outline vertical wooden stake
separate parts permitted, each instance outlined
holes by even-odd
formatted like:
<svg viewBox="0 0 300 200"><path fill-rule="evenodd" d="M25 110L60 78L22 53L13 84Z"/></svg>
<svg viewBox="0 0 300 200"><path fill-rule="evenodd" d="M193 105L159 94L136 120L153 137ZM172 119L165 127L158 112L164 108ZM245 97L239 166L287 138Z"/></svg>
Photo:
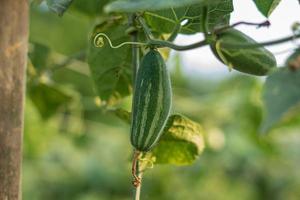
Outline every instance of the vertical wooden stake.
<svg viewBox="0 0 300 200"><path fill-rule="evenodd" d="M28 18L29 5L29 0L0 0L0 11L1 15L0 20L0 200L21 200L21 173L22 151L23 114L24 104L25 78L25 68L27 60Z"/></svg>

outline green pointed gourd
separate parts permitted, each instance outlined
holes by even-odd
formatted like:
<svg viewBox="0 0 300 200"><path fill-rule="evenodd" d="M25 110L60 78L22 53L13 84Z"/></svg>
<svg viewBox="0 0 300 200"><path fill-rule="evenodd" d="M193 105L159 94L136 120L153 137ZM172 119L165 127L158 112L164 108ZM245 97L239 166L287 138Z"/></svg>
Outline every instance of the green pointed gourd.
<svg viewBox="0 0 300 200"><path fill-rule="evenodd" d="M275 56L269 51L263 47L248 47L244 48L240 47L234 47L234 44L239 45L254 45L258 43L248 36L241 32L235 29L231 28L221 32L216 35L217 39L210 46L213 52L219 60L225 64L229 67L241 72L253 75L261 76L266 75L274 68L277 66Z"/></svg>
<svg viewBox="0 0 300 200"><path fill-rule="evenodd" d="M170 113L171 107L171 97L172 95L170 78L164 60L158 51L151 49L143 58L136 77L134 94L133 99L131 130L131 143L136 150L144 152L148 151L156 144L162 133Z"/></svg>

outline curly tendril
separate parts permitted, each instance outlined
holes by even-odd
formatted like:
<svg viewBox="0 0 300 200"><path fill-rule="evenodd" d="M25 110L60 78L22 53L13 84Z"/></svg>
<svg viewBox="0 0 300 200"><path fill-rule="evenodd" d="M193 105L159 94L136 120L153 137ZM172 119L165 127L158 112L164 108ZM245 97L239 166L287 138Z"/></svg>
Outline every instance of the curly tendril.
<svg viewBox="0 0 300 200"><path fill-rule="evenodd" d="M94 45L97 47L103 47L105 43L104 40L104 38L106 38L111 48L112 48L116 49L121 47L125 45L138 45L143 46L147 45L146 43L138 42L124 42L115 46L112 43L109 37L104 33L98 33L94 38Z"/></svg>

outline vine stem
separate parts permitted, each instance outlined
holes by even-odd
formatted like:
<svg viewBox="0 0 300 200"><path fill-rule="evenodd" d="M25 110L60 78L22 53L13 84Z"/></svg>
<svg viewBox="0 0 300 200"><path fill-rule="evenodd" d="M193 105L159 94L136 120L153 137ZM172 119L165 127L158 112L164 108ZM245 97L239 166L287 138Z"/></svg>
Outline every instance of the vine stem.
<svg viewBox="0 0 300 200"><path fill-rule="evenodd" d="M197 48L205 46L213 42L207 38L201 41L187 45L181 46L182 45L177 45L169 41L164 40L154 39L149 27L147 25L142 17L135 14L134 13L134 17L129 17L132 25L135 21L136 18L139 22L139 23L143 28L148 41L146 43L138 42L137 37L137 31L130 33L132 36L132 42L125 42L118 45L114 46L107 35L103 33L98 33L94 39L94 43L97 48L103 46L103 37L107 39L111 48L119 48L125 45L133 45L133 51L132 49L133 55L133 66L135 66L134 75L137 69L139 54L139 46L155 46L156 48L160 48L167 47L179 51L183 51ZM229 48L254 48L264 46L269 46L278 44L294 40L300 37L300 33L290 36L286 37L275 40L254 44L225 43L222 44ZM241 24L254 25L260 27L269 25L268 21L261 23L242 22L244 21L233 24L230 26L226 26L215 30L214 33L215 34L224 30ZM203 16L202 20L207 21L206 15L208 10L204 9L203 12ZM206 23L205 22L203 27L206 36L209 36ZM175 31L176 33L176 28Z"/></svg>
<svg viewBox="0 0 300 200"><path fill-rule="evenodd" d="M203 40L192 44L183 46L174 44L174 43L168 41L160 40L155 40L153 39L148 42L149 45L154 45L158 47L156 48L161 48L166 47L170 48L174 50L181 51L189 50L197 48L202 47L209 44L207 40Z"/></svg>
<svg viewBox="0 0 300 200"><path fill-rule="evenodd" d="M149 43L142 43L136 42L138 43L126 42L122 44L121 43L121 46L125 45L132 45L136 47L137 48L140 46L154 45L158 48L168 47L174 50L181 51L189 50L205 46L211 43L207 40L203 40L198 42L183 46L174 44L174 43L168 41L162 40L152 39L147 42ZM289 36L275 40L260 43L254 44L250 44L230 43L223 43L223 45L225 45L229 48L254 48L264 46L270 46L279 44L294 40L300 38L300 34L294 34L296 35ZM119 47L116 48L120 48L120 45L118 45Z"/></svg>

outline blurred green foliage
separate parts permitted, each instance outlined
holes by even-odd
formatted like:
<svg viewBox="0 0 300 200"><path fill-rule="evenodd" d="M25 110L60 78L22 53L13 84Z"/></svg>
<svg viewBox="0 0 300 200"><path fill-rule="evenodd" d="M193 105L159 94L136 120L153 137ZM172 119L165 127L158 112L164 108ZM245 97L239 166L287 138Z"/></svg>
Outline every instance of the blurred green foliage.
<svg viewBox="0 0 300 200"><path fill-rule="evenodd" d="M215 199L219 200L248 199L282 199L297 200L300 194L300 174L298 167L300 163L299 151L299 122L287 127L283 126L267 136L259 136L256 131L261 121L261 104L259 100L261 85L260 81L244 76L236 76L218 83L209 84L204 80L190 82L186 80L188 85L176 85L175 96L175 109L184 113L197 121L201 122L207 131L207 149L196 163L188 167L175 167L168 165L160 165L145 173L142 192L145 199ZM25 132L23 178L24 200L55 199L67 200L72 199L80 200L105 199L131 199L130 167L131 149L129 141L129 126L114 117L103 113L98 110L97 115L93 120L71 115L67 115L69 128L61 130L61 126L65 125L63 113L59 113L47 122L43 121L31 100L27 98ZM204 89L200 89L203 82L207 83ZM113 122L108 125L107 121ZM177 82L174 77L173 82Z"/></svg>
<svg viewBox="0 0 300 200"><path fill-rule="evenodd" d="M298 167L300 163L299 151L299 121L280 126L267 136L261 136L256 133L261 121L262 113L260 97L262 82L248 76L236 75L221 81L211 82L200 77L196 80L190 80L187 75L179 74L179 69L173 77L175 100L174 110L185 114L194 120L200 122L206 131L206 137L207 149L203 154L193 165L186 167L176 167L169 165L159 165L146 172L143 184L142 193L144 199L214 199L218 200L253 199L297 200L300 194L300 174ZM131 199L132 189L130 171L131 147L129 141L129 126L114 116L103 112L99 107L80 101L67 113L59 112L47 121L43 121L32 100L27 98L25 121L23 180L24 200L55 199L67 200L120 199ZM129 98L122 107L129 107L130 103ZM81 106L81 112L78 116L78 110Z"/></svg>
<svg viewBox="0 0 300 200"><path fill-rule="evenodd" d="M85 61L85 54L88 43L88 34L92 32L96 19L85 15L85 10L94 9L88 5L81 11L74 3L62 18L52 15L47 10L31 8L31 30L29 55L25 120L23 178L23 200L127 200L132 199L133 188L131 184L131 166L132 148L129 141L129 125L110 112L110 108L104 107L96 94L88 66ZM201 157L189 166L157 165L145 172L142 188L142 199L173 200L191 199L216 200L267 200L298 200L300 195L300 148L300 116L281 123L267 135L258 134L263 115L261 97L263 82L259 79L239 74L233 74L226 78L218 80L210 80L200 76L195 78L183 73L177 59L177 64L173 67L172 80L174 91L174 113L181 113L201 124L205 133L206 148ZM130 111L131 98L129 96L115 106Z"/></svg>

